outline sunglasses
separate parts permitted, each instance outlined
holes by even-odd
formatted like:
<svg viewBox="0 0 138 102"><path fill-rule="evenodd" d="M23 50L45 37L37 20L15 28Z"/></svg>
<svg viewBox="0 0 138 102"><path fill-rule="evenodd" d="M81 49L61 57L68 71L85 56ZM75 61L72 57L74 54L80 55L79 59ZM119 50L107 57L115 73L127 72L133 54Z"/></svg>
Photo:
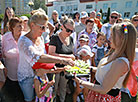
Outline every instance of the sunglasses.
<svg viewBox="0 0 138 102"><path fill-rule="evenodd" d="M115 16L111 16L112 20L113 18L116 19L119 17Z"/></svg>
<svg viewBox="0 0 138 102"><path fill-rule="evenodd" d="M102 16L99 14L97 14L97 16Z"/></svg>
<svg viewBox="0 0 138 102"><path fill-rule="evenodd" d="M69 34L69 32L73 33L74 31L67 28L66 27L64 24L63 25L66 30L66 32L68 32Z"/></svg>
<svg viewBox="0 0 138 102"><path fill-rule="evenodd" d="M44 25L40 25L42 24L34 23L39 26L41 30L45 30L46 28L46 26Z"/></svg>
<svg viewBox="0 0 138 102"><path fill-rule="evenodd" d="M138 19L134 19L133 21L136 21L134 22L138 21Z"/></svg>

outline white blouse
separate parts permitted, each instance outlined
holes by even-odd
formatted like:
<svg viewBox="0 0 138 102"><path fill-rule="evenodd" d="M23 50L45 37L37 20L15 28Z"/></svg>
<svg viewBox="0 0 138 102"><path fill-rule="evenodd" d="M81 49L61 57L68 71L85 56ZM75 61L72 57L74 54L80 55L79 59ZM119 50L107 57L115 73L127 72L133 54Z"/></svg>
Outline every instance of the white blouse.
<svg viewBox="0 0 138 102"><path fill-rule="evenodd" d="M19 62L17 74L18 76L18 81L21 81L27 78L34 77L34 73L32 67L42 54L46 53L44 43L43 37L41 37L40 45L38 46L35 45L28 37L24 36L23 36L18 40L19 56Z"/></svg>
<svg viewBox="0 0 138 102"><path fill-rule="evenodd" d="M99 64L95 75L96 80L101 84L103 83L104 77L106 74L110 69L113 61L105 65L101 65L107 62L108 57L106 57L102 59ZM123 82L128 72L126 73L118 79L117 83L116 83L112 89L114 89L118 88L118 89L122 88L123 84ZM118 59L122 59L123 60L127 63L129 69L129 62L127 58L123 57L119 57Z"/></svg>

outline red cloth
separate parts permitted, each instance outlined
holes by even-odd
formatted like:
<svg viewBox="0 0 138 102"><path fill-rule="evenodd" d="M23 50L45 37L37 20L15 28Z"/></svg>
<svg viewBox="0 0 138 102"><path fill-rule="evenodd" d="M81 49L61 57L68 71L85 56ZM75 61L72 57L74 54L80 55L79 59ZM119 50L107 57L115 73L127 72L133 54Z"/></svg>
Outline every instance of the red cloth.
<svg viewBox="0 0 138 102"><path fill-rule="evenodd" d="M136 76L138 76L138 61L135 61L132 66L132 67L128 81L127 86L128 90L129 88L130 93L133 97L136 96L137 92L137 80Z"/></svg>
<svg viewBox="0 0 138 102"><path fill-rule="evenodd" d="M55 65L55 63L44 63L36 62L33 66L32 68L35 69L43 68L44 69L52 69ZM48 51L49 43L46 43L45 45L45 49L48 55Z"/></svg>
<svg viewBox="0 0 138 102"><path fill-rule="evenodd" d="M36 62L33 66L32 68L35 69L43 68L44 69L52 69L55 65L55 63L44 63Z"/></svg>
<svg viewBox="0 0 138 102"><path fill-rule="evenodd" d="M101 94L92 90L90 90L86 99L86 102L121 102L121 96L120 92L119 95L115 97L112 96L107 94Z"/></svg>
<svg viewBox="0 0 138 102"><path fill-rule="evenodd" d="M48 55L48 53L49 43L45 43L45 49Z"/></svg>

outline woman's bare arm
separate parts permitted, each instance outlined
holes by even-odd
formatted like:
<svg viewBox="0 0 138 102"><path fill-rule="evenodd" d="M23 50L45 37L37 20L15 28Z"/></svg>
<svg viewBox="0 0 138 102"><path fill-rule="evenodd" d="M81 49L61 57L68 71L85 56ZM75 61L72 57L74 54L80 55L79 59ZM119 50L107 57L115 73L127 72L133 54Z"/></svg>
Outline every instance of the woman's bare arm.
<svg viewBox="0 0 138 102"><path fill-rule="evenodd" d="M49 22L48 23L48 27L50 31L49 35L50 37L53 33L55 29L55 26L53 25Z"/></svg>
<svg viewBox="0 0 138 102"><path fill-rule="evenodd" d="M83 86L88 88L94 91L98 92L102 94L106 94L109 90L111 90L121 76L128 71L128 65L126 64L127 63L121 60L117 60L113 62L111 66L111 68L107 73L104 78L102 85L97 85L89 82L83 81L76 77L75 80L76 81L82 84Z"/></svg>
<svg viewBox="0 0 138 102"><path fill-rule="evenodd" d="M53 80L48 83L46 87L42 90L41 89L40 81L38 79L34 79L34 83L35 91L36 93L38 98L40 98L44 96L44 95L51 86L52 84L53 86L54 82Z"/></svg>

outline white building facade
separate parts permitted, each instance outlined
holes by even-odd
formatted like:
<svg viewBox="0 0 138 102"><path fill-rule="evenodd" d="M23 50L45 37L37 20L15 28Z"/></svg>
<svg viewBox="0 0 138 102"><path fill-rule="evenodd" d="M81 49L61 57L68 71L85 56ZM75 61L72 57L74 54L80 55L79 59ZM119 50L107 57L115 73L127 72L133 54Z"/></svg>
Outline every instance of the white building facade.
<svg viewBox="0 0 138 102"><path fill-rule="evenodd" d="M138 13L138 0L58 0L53 2L49 5L47 5L48 7L48 15L50 18L53 10L57 10L58 11L60 16L64 13L65 14L74 14L76 12L86 11L86 12L90 13L90 11L95 10L98 12L99 12L101 8L102 10L102 12L106 14L106 13L109 7L110 9L110 11L117 11L122 14L122 18L131 18L133 15Z"/></svg>

